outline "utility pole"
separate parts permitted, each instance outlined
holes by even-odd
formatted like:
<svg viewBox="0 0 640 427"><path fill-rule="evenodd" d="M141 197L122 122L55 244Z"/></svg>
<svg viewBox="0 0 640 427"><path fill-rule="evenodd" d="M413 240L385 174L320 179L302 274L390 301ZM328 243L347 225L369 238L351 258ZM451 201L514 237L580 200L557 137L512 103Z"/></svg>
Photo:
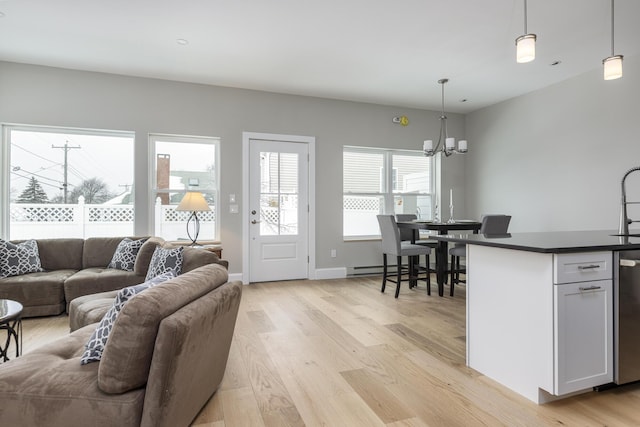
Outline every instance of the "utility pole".
<svg viewBox="0 0 640 427"><path fill-rule="evenodd" d="M67 204L68 186L68 180L67 176L68 168L68 151L72 149L80 149L80 146L68 146L68 139L63 146L56 146L52 145L52 148L58 148L64 150L64 181L63 185L64 203Z"/></svg>

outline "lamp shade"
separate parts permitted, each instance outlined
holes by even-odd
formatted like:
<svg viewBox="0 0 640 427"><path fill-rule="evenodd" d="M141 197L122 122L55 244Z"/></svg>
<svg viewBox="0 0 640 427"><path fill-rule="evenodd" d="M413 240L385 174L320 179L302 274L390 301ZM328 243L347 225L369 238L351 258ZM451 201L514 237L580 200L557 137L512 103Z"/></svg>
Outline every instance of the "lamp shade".
<svg viewBox="0 0 640 427"><path fill-rule="evenodd" d="M184 196L179 205L177 206L176 211L186 211L195 212L206 211L210 211L210 208L207 203L203 196L201 192L194 192L188 191Z"/></svg>
<svg viewBox="0 0 640 427"><path fill-rule="evenodd" d="M517 63L524 63L533 61L535 58L535 50L536 34L527 34L521 36L516 39L516 57Z"/></svg>
<svg viewBox="0 0 640 427"><path fill-rule="evenodd" d="M623 55L615 55L604 59L603 61L604 71L604 80L610 80L617 79L622 77L622 67Z"/></svg>

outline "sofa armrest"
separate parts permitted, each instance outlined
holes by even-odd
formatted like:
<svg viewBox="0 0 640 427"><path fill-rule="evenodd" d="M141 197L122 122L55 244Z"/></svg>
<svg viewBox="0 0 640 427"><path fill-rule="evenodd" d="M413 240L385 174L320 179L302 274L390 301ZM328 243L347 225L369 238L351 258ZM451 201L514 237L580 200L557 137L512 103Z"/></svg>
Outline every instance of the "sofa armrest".
<svg viewBox="0 0 640 427"><path fill-rule="evenodd" d="M236 281L226 283L178 310L161 322L155 344L153 357L146 389L143 417L141 426L157 427L183 425L189 425L220 385L225 371L242 293L242 282Z"/></svg>

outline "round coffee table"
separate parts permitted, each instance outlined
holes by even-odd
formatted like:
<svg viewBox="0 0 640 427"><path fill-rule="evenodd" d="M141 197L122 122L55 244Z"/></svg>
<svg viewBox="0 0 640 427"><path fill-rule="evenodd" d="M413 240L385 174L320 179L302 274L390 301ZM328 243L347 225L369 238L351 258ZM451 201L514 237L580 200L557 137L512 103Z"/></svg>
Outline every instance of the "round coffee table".
<svg viewBox="0 0 640 427"><path fill-rule="evenodd" d="M9 360L8 352L12 337L14 339L16 346L16 357L21 356L22 340L22 320L21 318L23 307L19 302L7 299L0 299L0 330L7 330L7 337L4 346L0 342L0 360L5 362Z"/></svg>

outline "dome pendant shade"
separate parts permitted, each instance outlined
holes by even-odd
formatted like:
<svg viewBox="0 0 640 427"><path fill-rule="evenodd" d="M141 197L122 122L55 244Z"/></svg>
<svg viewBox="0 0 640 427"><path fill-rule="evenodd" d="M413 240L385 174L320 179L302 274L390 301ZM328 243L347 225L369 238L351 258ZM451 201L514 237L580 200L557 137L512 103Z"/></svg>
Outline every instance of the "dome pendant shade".
<svg viewBox="0 0 640 427"><path fill-rule="evenodd" d="M517 63L525 63L533 61L535 58L535 50L536 34L526 34L521 36L516 39L516 57Z"/></svg>

